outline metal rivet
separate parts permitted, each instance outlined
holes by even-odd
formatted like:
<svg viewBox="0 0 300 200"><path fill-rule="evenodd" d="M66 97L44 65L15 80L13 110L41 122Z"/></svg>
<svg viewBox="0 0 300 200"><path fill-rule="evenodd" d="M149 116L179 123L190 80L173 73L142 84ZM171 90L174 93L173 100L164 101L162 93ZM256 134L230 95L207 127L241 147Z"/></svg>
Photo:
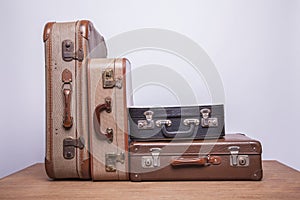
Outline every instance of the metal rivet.
<svg viewBox="0 0 300 200"><path fill-rule="evenodd" d="M135 174L135 178L139 177L138 176L138 174Z"/></svg>
<svg viewBox="0 0 300 200"><path fill-rule="evenodd" d="M71 45L70 41L67 41L65 44L66 48L69 48Z"/></svg>
<svg viewBox="0 0 300 200"><path fill-rule="evenodd" d="M136 146L135 151L138 151L138 148Z"/></svg>
<svg viewBox="0 0 300 200"><path fill-rule="evenodd" d="M71 152L67 152L67 155L65 155L69 158L72 157L72 153Z"/></svg>
<svg viewBox="0 0 300 200"><path fill-rule="evenodd" d="M254 174L254 177L257 177L257 174Z"/></svg>

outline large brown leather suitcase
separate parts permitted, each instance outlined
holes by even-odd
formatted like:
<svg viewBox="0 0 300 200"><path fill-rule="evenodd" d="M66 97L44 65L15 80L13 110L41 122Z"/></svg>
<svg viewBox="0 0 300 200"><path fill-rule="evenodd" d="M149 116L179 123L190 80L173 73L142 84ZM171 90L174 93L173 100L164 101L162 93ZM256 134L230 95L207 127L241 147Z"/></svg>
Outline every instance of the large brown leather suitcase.
<svg viewBox="0 0 300 200"><path fill-rule="evenodd" d="M131 90L131 85L130 64L128 60L124 58L118 58L116 59L93 59L89 60L88 69L88 88L90 140L91 160L91 174L93 180L128 180L128 133L127 104L132 105Z"/></svg>
<svg viewBox="0 0 300 200"><path fill-rule="evenodd" d="M227 134L224 138L216 140L174 141L170 142L132 142L130 145L130 180L134 181L155 180L261 180L263 175L261 159L262 148L260 142L249 138L242 134Z"/></svg>
<svg viewBox="0 0 300 200"><path fill-rule="evenodd" d="M45 166L47 174L51 178L75 178L90 179L90 157L88 149L88 123L87 118L88 114L87 95L87 80L86 75L87 65L86 58L99 57L106 57L107 53L106 46L103 38L94 28L92 23L86 20L76 21L77 22L60 23L50 22L45 25L43 38L45 45L46 85L46 147Z"/></svg>
<svg viewBox="0 0 300 200"><path fill-rule="evenodd" d="M153 141L164 140L187 139L206 139L210 138L214 139L222 137L225 135L224 120L224 105L202 105L202 106L160 107L129 107L130 137L132 141Z"/></svg>

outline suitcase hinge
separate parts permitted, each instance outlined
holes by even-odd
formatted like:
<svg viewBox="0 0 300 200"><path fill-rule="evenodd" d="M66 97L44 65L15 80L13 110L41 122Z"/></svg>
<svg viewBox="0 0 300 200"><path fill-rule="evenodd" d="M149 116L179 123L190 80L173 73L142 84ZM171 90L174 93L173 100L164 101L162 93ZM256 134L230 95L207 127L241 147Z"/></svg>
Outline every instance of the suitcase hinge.
<svg viewBox="0 0 300 200"><path fill-rule="evenodd" d="M152 148L150 149L151 155L152 156L143 156L142 159L142 167L145 168L152 168L159 167L160 165L160 159L159 155L160 155L161 148Z"/></svg>
<svg viewBox="0 0 300 200"><path fill-rule="evenodd" d="M108 68L104 70L102 74L103 78L102 76L103 84L103 88L111 88L116 87L120 89L122 88L122 78L119 78L115 79L114 76L114 70L112 68Z"/></svg>
<svg viewBox="0 0 300 200"><path fill-rule="evenodd" d="M146 120L138 120L138 129L154 129L154 122L152 118L153 118L153 113L154 115L153 111L148 110L150 111L145 111L144 114L146 118Z"/></svg>
<svg viewBox="0 0 300 200"><path fill-rule="evenodd" d="M200 112L202 116L201 121L201 126L205 128L213 127L217 127L218 125L218 118L210 118L210 116L211 110L206 108L202 109L201 108Z"/></svg>
<svg viewBox="0 0 300 200"><path fill-rule="evenodd" d="M75 157L75 148L83 149L84 147L85 142L83 137L79 137L78 139L69 138L65 138L63 141L63 155L65 159L71 159Z"/></svg>
<svg viewBox="0 0 300 200"><path fill-rule="evenodd" d="M82 48L79 48L77 52L75 51L75 47L74 42L73 42L70 40L64 40L62 43L62 57L64 61L69 62L73 60L83 61L84 57L84 52Z"/></svg>
<svg viewBox="0 0 300 200"><path fill-rule="evenodd" d="M124 164L125 160L125 153L123 152L119 153L121 154L110 153L106 153L105 156L105 168L107 172L116 172L117 168L116 166L117 162L122 163L120 164Z"/></svg>
<svg viewBox="0 0 300 200"><path fill-rule="evenodd" d="M239 153L240 147L238 146L230 146L228 149L230 152L231 153L230 158L230 165L232 166L245 167L249 166L249 156L247 155L239 155Z"/></svg>

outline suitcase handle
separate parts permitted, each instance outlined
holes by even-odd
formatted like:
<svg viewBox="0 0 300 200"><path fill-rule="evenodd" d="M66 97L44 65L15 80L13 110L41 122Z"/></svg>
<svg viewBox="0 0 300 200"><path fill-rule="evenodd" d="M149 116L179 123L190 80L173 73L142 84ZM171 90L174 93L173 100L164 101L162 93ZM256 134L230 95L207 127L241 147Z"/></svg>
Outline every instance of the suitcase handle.
<svg viewBox="0 0 300 200"><path fill-rule="evenodd" d="M94 128L97 134L101 136L105 136L107 138L108 142L112 142L113 140L113 130L112 128L108 128L106 129L106 133L102 131L101 130L100 116L101 112L106 111L108 113L110 113L112 109L111 103L111 99L110 97L106 97L105 99L105 103L103 104L99 104L95 109L94 114L93 118L94 117L93 121L94 123Z"/></svg>
<svg viewBox="0 0 300 200"><path fill-rule="evenodd" d="M219 165L221 162L221 157L219 156L204 156L206 157L189 158L185 157L181 157L171 161L171 165L174 166L180 166L193 165L204 166L208 166L212 164L215 165Z"/></svg>
<svg viewBox="0 0 300 200"><path fill-rule="evenodd" d="M63 126L64 128L69 129L72 127L73 123L73 118L71 115L71 104L72 86L71 84L72 80L72 72L67 69L65 69L62 73L62 79L63 85L62 87L64 99L64 109Z"/></svg>
<svg viewBox="0 0 300 200"><path fill-rule="evenodd" d="M188 137L192 136L195 130L196 124L197 123L189 123L190 127L189 130L185 131L177 131L171 132L166 129L166 124L162 124L161 126L161 130L164 136L170 138L172 138L176 136L177 137Z"/></svg>
<svg viewBox="0 0 300 200"><path fill-rule="evenodd" d="M70 89L65 89L63 90L65 106L64 109L64 117L63 124L64 128L68 129L72 127L73 123L73 117L71 115L71 98L72 90Z"/></svg>

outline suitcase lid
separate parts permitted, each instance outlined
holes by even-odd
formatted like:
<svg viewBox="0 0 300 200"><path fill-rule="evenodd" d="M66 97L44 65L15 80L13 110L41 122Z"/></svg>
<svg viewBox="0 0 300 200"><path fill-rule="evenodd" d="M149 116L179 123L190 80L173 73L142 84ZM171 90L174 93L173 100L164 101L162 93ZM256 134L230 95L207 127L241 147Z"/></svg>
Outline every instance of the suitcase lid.
<svg viewBox="0 0 300 200"><path fill-rule="evenodd" d="M135 118L141 119L145 118L144 112L151 110L153 113L153 117L156 118L172 118L190 116L200 116L200 110L205 109L203 108L208 108L211 110L211 114L214 115L219 115L223 113L224 113L224 107L221 103L220 105L204 105L198 106L200 105L190 106L181 106L161 107L129 107L129 113L130 117L134 119Z"/></svg>
<svg viewBox="0 0 300 200"><path fill-rule="evenodd" d="M260 142L256 140L252 139L248 137L243 134L228 134L221 139L215 140L210 139L193 141L191 140L185 140L166 142L162 141L158 142L134 142L130 144L130 150L131 156L143 156L147 154L150 156L154 149L159 151L159 155L206 155L212 154L215 155L227 155L235 153L238 154L262 154L262 147Z"/></svg>

